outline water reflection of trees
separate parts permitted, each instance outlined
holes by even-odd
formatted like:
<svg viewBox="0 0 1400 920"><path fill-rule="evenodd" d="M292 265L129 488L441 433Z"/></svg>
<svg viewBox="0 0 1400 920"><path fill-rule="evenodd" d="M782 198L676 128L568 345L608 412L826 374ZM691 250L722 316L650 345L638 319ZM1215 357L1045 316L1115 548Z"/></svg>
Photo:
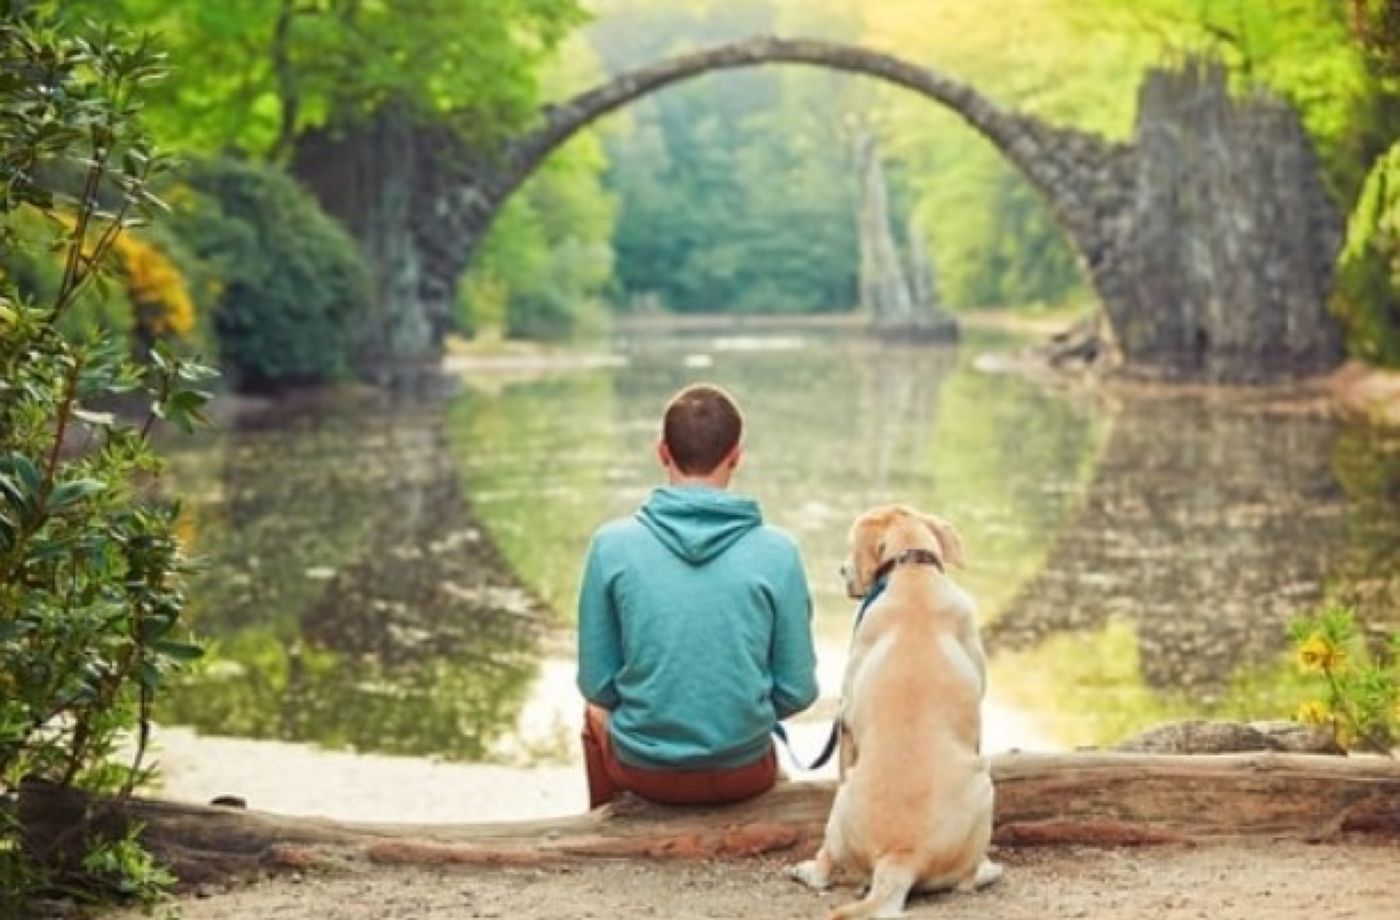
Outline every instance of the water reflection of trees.
<svg viewBox="0 0 1400 920"><path fill-rule="evenodd" d="M1272 661L1286 644L1285 625L1321 600L1330 574L1341 561L1371 569L1371 577L1393 577L1396 539L1394 476L1389 477L1389 495L1359 495L1350 504L1333 468L1337 432L1330 422L1311 418L1219 411L1188 400L1134 405L1119 417L1077 519L1059 536L1043 571L1020 591L1003 615L985 630L989 648L1008 651L1034 647L1052 633L1097 631L1117 617L1134 624L1142 679L1153 688L1191 691L1202 702L1218 697L1242 669ZM1357 507L1366 526L1356 527Z"/></svg>
<svg viewBox="0 0 1400 920"><path fill-rule="evenodd" d="M1329 570L1329 590L1343 602L1357 606L1375 631L1400 632L1400 504L1400 434L1373 428L1351 428L1341 433L1334 452L1334 468L1338 480L1352 500L1344 520L1346 536L1343 549Z"/></svg>
<svg viewBox="0 0 1400 920"><path fill-rule="evenodd" d="M277 416L245 414L201 453L177 458L176 475L191 482L197 499L191 518L195 543L208 565L195 586L197 628L216 640L215 660L173 695L162 717L211 732L313 741L369 749L480 758L517 717L535 670L544 608L512 578L500 556L475 525L441 426L441 406L368 410L362 406Z"/></svg>

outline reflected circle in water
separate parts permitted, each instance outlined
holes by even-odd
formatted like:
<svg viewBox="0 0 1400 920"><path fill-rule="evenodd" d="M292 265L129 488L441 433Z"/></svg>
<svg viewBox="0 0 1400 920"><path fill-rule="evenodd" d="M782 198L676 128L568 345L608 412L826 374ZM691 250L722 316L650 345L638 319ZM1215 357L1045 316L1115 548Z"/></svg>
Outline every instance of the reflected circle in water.
<svg viewBox="0 0 1400 920"><path fill-rule="evenodd" d="M851 609L837 574L849 522L869 505L897 499L938 513L960 527L972 564L956 577L977 597L993 669L989 747L1102 743L1166 718L1197 714L1282 716L1301 690L1283 658L1286 623L1328 595L1357 600L1372 625L1396 624L1400 459L1396 438L1314 417L1246 411L1191 396L1111 403L969 369L980 340L956 351L803 337L695 336L625 342L623 360L585 361L574 371L539 366L518 377L468 373L469 386L455 399L408 406L333 405L241 413L218 433L174 452L172 478L191 499L185 533L208 564L194 588L196 627L217 642L215 661L168 699L163 718L214 732L467 759L549 760L572 756L569 622L581 558L597 523L632 511L659 479L653 452L660 410L673 390L696 379L716 380L736 393L748 417L745 462L735 486L759 498L768 518L801 542L814 590L824 689L836 693Z"/></svg>

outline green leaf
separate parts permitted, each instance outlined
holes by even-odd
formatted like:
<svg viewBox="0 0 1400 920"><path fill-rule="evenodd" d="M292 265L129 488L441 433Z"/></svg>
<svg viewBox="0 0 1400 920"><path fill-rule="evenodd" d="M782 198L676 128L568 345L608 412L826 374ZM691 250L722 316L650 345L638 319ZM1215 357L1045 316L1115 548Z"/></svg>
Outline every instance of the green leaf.
<svg viewBox="0 0 1400 920"><path fill-rule="evenodd" d="M22 454L14 453L7 458L9 467L16 473L31 495L36 495L40 492L42 485L42 477L37 467L28 457Z"/></svg>
<svg viewBox="0 0 1400 920"><path fill-rule="evenodd" d="M162 639L149 644L150 649L177 661L188 662L201 658L204 654L204 650L199 646L194 644Z"/></svg>
<svg viewBox="0 0 1400 920"><path fill-rule="evenodd" d="M174 363L175 359L169 345L161 340L157 340L152 347L149 354L150 360L154 367L162 371L166 370Z"/></svg>
<svg viewBox="0 0 1400 920"><path fill-rule="evenodd" d="M138 669L138 677L142 686L152 690L160 689L164 681L164 675L154 664L148 661L142 661Z"/></svg>
<svg viewBox="0 0 1400 920"><path fill-rule="evenodd" d="M204 391L190 389L176 390L167 400L163 408L164 418L179 427L187 433L192 433L196 423L204 425L208 421L200 410L211 398L211 394Z"/></svg>
<svg viewBox="0 0 1400 920"><path fill-rule="evenodd" d="M85 423L99 427L109 427L115 424L116 420L115 415L109 412L98 412L75 407L72 414L77 418Z"/></svg>
<svg viewBox="0 0 1400 920"><path fill-rule="evenodd" d="M18 482L14 478L0 473L0 495L13 506L23 509L28 508L27 494Z"/></svg>
<svg viewBox="0 0 1400 920"><path fill-rule="evenodd" d="M73 547L73 541L65 538L57 539L37 539L28 544L28 558L31 563L47 562L68 555Z"/></svg>
<svg viewBox="0 0 1400 920"><path fill-rule="evenodd" d="M48 505L49 511L57 513L84 499L91 497L103 491L106 487L103 482L93 479L78 479L64 482L55 487L49 498Z"/></svg>
<svg viewBox="0 0 1400 920"><path fill-rule="evenodd" d="M197 360L183 361L178 370L178 376L185 381L195 383L215 379L222 375L217 368Z"/></svg>
<svg viewBox="0 0 1400 920"><path fill-rule="evenodd" d="M158 641L173 628L178 618L178 609L163 607L141 619L138 632L141 642L150 644Z"/></svg>

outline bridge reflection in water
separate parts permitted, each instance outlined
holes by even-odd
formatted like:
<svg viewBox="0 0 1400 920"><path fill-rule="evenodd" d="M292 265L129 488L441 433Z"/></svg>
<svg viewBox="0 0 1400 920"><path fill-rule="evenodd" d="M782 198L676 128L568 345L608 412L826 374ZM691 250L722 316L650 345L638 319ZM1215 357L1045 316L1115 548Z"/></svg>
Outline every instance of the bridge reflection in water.
<svg viewBox="0 0 1400 920"><path fill-rule="evenodd" d="M1400 619L1396 550L1400 537L1400 447L1393 438L1349 430L1323 418L1229 407L1189 396L1109 403L969 370L977 339L959 351L803 339L699 335L631 341L626 364L521 380L481 379L454 400L412 407L357 404L242 414L220 435L176 456L174 480L192 495L189 534L209 563L196 588L197 628L218 642L214 663L172 696L161 718L211 732L475 760L539 762L573 758L569 621L580 559L595 524L630 512L657 480L652 451L658 411L671 390L701 376L733 387L749 415L748 453L738 486L760 498L770 519L800 538L814 586L825 692L835 695L851 608L836 574L850 520L869 504L898 499L941 513L960 525L973 561L960 579L979 598L992 665L994 712L1007 716L1002 745L1102 743L1164 717L1206 713L1286 715L1297 694L1282 658L1285 624L1329 592L1362 599L1362 615L1375 626ZM835 705L826 698L812 724Z"/></svg>

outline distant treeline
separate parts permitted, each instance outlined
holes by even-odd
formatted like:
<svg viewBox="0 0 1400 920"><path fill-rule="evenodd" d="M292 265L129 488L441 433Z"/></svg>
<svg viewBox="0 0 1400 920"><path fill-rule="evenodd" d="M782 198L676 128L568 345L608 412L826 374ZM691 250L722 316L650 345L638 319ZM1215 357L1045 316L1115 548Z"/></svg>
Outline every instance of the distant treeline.
<svg viewBox="0 0 1400 920"><path fill-rule="evenodd" d="M283 223L285 209L316 208L308 197L289 204L275 179L256 179L214 159L266 172L286 171L305 137L330 132L347 136L388 105L487 145L524 128L538 108L617 73L684 50L760 33L817 36L883 49L964 79L1000 103L1112 137L1129 136L1142 71L1187 54L1207 52L1226 61L1241 93L1263 86L1293 101L1315 139L1331 190L1350 223L1335 306L1347 323L1353 350L1379 361L1400 361L1400 153L1385 154L1400 133L1400 11L1386 0L984 0L975 4L951 0L458 0L411 7L405 0L267 0L239 5L180 0L53 0L65 13L157 32L175 72L147 114L159 137L195 165L187 184L195 213L182 234L131 236L127 292L93 300L87 319L150 336L200 337L257 379L321 379L343 373L351 343L333 334L358 307L317 307L287 318L286 277L243 262L275 256L237 229ZM706 76L645 98L566 145L511 199L461 282L458 319L464 333L498 329L515 336L558 337L601 326L611 311L819 312L851 310L857 295L855 136L870 131L880 139L898 234L916 224L952 309L1087 302L1092 296L1070 250L1034 191L995 150L947 110L869 80L807 68L768 67ZM303 238L289 264L306 275L319 303L367 297L364 280L342 266L348 240L320 230ZM0 259L0 269L44 285L52 268ZM290 337L296 344L280 354L268 344ZM315 257L318 239L335 252Z"/></svg>

